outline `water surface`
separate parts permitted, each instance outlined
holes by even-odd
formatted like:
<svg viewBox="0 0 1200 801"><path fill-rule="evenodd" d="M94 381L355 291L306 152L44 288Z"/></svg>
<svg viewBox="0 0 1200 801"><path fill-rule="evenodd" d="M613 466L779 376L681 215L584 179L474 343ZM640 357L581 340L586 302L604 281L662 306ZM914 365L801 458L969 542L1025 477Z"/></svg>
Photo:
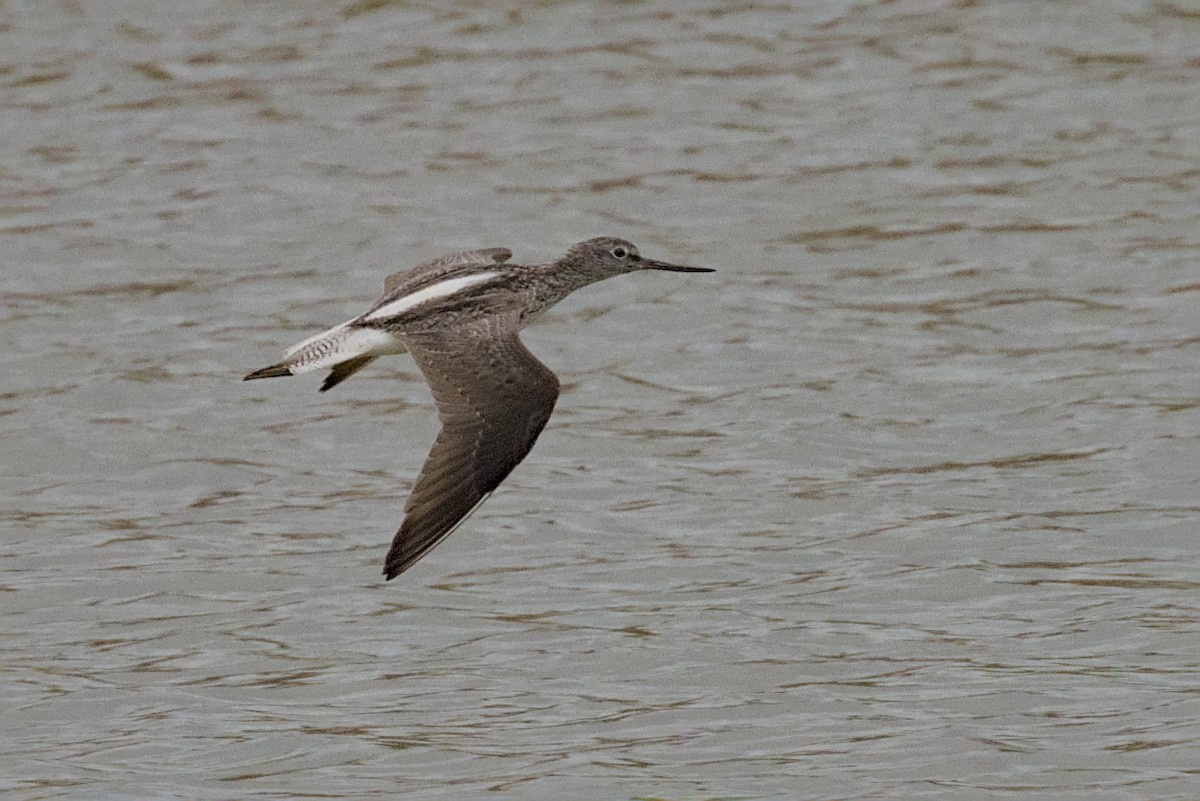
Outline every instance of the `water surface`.
<svg viewBox="0 0 1200 801"><path fill-rule="evenodd" d="M1200 115L1195 89L1200 22L1184 3L1056 4L956 3L418 5L416 3L7 3L0 51L0 231L4 244L0 420L4 669L0 785L10 799L492 798L1194 800L1198 786L1198 512L1197 240ZM719 268L712 276L634 275L596 285L567 300L525 338L565 384L556 414L534 452L470 522L397 582L382 582L380 564L437 424L428 393L410 359L393 357L323 396L314 377L240 384L294 341L364 310L388 272L462 247L511 246L518 262L542 261L597 233L629 237L652 257Z"/></svg>

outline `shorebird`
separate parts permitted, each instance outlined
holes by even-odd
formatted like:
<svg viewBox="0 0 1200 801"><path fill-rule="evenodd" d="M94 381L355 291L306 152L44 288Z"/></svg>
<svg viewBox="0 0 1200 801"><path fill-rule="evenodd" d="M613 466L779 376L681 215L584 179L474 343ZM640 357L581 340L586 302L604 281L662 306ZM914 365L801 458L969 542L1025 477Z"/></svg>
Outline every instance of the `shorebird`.
<svg viewBox="0 0 1200 801"><path fill-rule="evenodd" d="M680 272L713 272L709 269L645 259L631 242L602 236L575 244L557 261L529 266L507 263L512 254L507 248L490 248L450 254L386 277L383 296L364 313L289 348L280 362L245 375L244 380L294 375L330 368L319 391L328 391L380 356L410 352L430 387L442 426L406 504L404 518L387 555L383 572L388 581L405 571L463 523L527 455L552 413L559 391L558 377L526 348L517 334L535 317L579 288L617 275L646 269Z"/></svg>

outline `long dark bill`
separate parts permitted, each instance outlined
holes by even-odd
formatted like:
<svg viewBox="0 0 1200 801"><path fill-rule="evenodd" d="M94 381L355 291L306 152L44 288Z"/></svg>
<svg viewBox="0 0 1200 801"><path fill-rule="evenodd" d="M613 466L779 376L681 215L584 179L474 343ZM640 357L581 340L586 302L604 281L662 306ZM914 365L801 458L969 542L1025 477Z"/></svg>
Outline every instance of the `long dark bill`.
<svg viewBox="0 0 1200 801"><path fill-rule="evenodd" d="M711 268L707 268L674 264L650 259L643 258L641 261L645 269L651 269L667 271L700 273L703 272L714 272L715 270Z"/></svg>

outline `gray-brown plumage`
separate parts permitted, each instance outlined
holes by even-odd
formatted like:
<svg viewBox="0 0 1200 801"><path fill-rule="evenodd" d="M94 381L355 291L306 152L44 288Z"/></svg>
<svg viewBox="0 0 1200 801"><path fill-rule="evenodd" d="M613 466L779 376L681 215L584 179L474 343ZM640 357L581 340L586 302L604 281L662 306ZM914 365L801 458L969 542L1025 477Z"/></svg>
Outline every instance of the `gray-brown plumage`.
<svg viewBox="0 0 1200 801"><path fill-rule="evenodd" d="M246 380L330 369L321 392L339 383L381 355L410 351L432 391L442 427L418 477L385 563L384 573L389 580L408 568L460 525L528 453L551 415L560 388L556 376L527 350L517 335L535 316L580 287L620 274L645 269L685 272L711 272L707 269L643 259L631 242L603 236L577 244L556 262L529 266L506 264L512 253L502 247L448 255L386 278L384 296L362 315L294 346L281 362L248 374Z"/></svg>

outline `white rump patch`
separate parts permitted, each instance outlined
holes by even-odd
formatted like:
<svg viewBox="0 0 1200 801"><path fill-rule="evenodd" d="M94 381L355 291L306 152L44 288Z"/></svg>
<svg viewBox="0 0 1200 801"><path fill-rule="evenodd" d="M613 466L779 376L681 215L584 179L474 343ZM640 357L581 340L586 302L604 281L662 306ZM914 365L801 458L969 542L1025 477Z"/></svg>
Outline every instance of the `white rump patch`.
<svg viewBox="0 0 1200 801"><path fill-rule="evenodd" d="M481 273L444 280L392 301L367 315L362 320L367 321L396 316L432 300L448 297L467 288L490 280L498 276L500 272L490 271Z"/></svg>
<svg viewBox="0 0 1200 801"><path fill-rule="evenodd" d="M294 375L305 373L333 366L353 358L366 355L376 356L403 353L406 349L400 341L385 331L363 327L349 327L346 323L303 341L288 351L283 362Z"/></svg>

